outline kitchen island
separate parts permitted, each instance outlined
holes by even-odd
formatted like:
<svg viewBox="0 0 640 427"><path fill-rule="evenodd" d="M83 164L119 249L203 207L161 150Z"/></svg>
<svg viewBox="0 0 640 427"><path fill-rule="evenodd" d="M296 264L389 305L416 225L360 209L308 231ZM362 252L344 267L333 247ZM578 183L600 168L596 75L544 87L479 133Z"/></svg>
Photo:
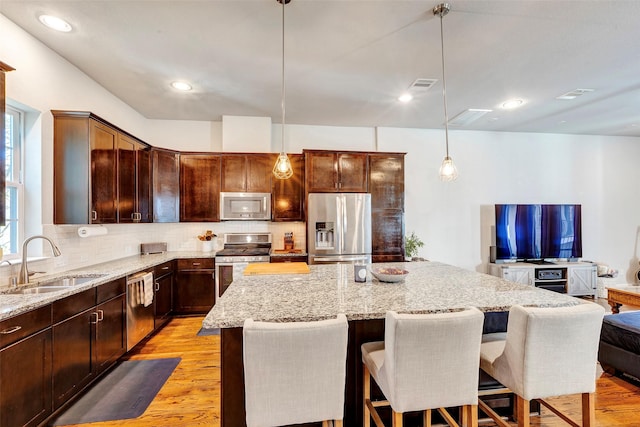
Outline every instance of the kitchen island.
<svg viewBox="0 0 640 427"><path fill-rule="evenodd" d="M242 350L242 325L246 318L262 321L284 322L321 320L335 317L339 313L344 313L349 321L349 335L344 424L350 426L362 426L362 407L361 390L362 376L360 343L384 339L384 319L387 309L403 313L432 313L452 311L474 306L485 312L485 330L490 319L492 332L501 321L504 328L505 314L512 305L551 307L575 305L582 302L575 298L436 262L411 262L374 265L404 268L410 272L402 283L381 283L369 276L366 283L355 282L352 264L310 265L310 274L292 274L253 276L234 275L234 281L203 321L203 329L221 328L221 427L236 427L245 425Z"/></svg>

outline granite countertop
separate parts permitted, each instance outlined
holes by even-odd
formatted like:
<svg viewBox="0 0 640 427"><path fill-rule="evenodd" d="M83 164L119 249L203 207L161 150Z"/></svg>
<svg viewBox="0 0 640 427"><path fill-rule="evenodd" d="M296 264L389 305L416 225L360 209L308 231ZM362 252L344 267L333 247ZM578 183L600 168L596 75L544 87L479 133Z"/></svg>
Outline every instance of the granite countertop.
<svg viewBox="0 0 640 427"><path fill-rule="evenodd" d="M310 265L311 274L300 274L245 276L234 274L234 281L205 318L203 329L241 327L246 318L263 321L285 322L290 321L311 321L331 318L342 312L351 320L382 319L388 309L406 313L423 313L453 311L469 306L474 306L485 312L507 310L514 304L549 307L575 305L582 301L570 296L519 284L495 277L436 262L409 262L403 263L374 264L404 268L410 272L402 283L382 283L368 275L368 282L358 283L354 281L353 264Z"/></svg>
<svg viewBox="0 0 640 427"><path fill-rule="evenodd" d="M18 285L31 287L43 282L48 282L60 278L75 276L96 276L95 280L60 291L40 294L10 294L11 288L0 289L0 320L40 307L62 298L100 285L136 272L151 268L159 264L176 259L187 258L215 258L215 252L183 251L185 252L167 252L158 254L136 255L82 268L49 275L39 276L31 279L29 285Z"/></svg>

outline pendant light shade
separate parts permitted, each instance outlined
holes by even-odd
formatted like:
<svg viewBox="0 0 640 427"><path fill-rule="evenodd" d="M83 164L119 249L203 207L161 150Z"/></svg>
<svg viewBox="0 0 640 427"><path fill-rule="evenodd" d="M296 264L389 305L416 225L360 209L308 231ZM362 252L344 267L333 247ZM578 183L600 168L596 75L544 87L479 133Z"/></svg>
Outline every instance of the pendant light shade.
<svg viewBox="0 0 640 427"><path fill-rule="evenodd" d="M450 10L450 5L447 3L442 3L434 7L433 14L440 17L441 54L442 64L443 100L444 109L445 127L446 154L439 170L439 175L441 180L447 182L456 180L458 176L458 172L453 160L449 155L448 121L448 117L446 95L446 81L445 70L444 47L443 24L443 17L447 15Z"/></svg>
<svg viewBox="0 0 640 427"><path fill-rule="evenodd" d="M275 164L272 172L276 179L289 179L293 174L293 170L289 159L285 151L285 104L285 93L286 95L285 86L285 5L291 1L289 0L276 0L282 4L282 82L281 89L282 87L281 98L282 119L281 138L281 151Z"/></svg>

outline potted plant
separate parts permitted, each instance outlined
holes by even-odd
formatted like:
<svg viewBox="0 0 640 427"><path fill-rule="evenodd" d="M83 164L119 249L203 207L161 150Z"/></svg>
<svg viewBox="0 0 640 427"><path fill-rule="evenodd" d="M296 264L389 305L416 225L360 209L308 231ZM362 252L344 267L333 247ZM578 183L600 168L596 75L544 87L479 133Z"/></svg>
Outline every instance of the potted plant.
<svg viewBox="0 0 640 427"><path fill-rule="evenodd" d="M411 261L413 257L418 256L418 249L424 246L423 241L414 233L416 232L411 232L410 236L405 236L405 258L407 261Z"/></svg>

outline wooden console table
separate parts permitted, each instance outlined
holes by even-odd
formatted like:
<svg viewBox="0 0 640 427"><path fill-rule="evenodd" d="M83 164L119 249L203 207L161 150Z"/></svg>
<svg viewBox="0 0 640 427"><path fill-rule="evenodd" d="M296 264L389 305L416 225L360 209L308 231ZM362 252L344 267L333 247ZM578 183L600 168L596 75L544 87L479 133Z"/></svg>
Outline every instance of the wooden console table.
<svg viewBox="0 0 640 427"><path fill-rule="evenodd" d="M619 313L619 309L622 304L640 307L640 286L632 285L619 285L617 286L607 287L608 295L608 303L611 307L612 313Z"/></svg>

